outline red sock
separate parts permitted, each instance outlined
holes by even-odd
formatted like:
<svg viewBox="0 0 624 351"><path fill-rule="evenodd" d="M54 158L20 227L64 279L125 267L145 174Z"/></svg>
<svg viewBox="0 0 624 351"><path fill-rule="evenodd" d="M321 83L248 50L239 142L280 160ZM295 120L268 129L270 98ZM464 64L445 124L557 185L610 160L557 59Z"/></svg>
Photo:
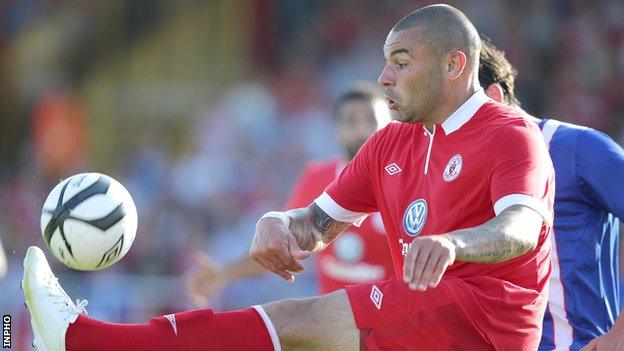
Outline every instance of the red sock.
<svg viewBox="0 0 624 351"><path fill-rule="evenodd" d="M153 318L146 324L120 324L101 322L81 314L74 323L69 325L65 339L67 351L95 351L114 350L118 351L167 350L193 351L206 350L228 351L233 350L274 350L272 339L260 313L252 307L244 310L216 313L210 309L196 310Z"/></svg>

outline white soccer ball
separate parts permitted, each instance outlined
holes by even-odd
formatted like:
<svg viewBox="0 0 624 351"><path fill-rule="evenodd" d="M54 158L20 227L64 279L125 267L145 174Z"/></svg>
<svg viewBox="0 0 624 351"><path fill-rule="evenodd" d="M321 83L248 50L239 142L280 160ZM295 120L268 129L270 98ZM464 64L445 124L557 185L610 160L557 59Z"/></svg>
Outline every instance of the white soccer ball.
<svg viewBox="0 0 624 351"><path fill-rule="evenodd" d="M106 175L98 173L82 173L67 178L54 187L44 203L41 218L41 229L44 240L50 250L59 261L74 269L88 271L104 269L119 261L129 250L136 236L137 224L137 210L129 192L116 180Z"/></svg>

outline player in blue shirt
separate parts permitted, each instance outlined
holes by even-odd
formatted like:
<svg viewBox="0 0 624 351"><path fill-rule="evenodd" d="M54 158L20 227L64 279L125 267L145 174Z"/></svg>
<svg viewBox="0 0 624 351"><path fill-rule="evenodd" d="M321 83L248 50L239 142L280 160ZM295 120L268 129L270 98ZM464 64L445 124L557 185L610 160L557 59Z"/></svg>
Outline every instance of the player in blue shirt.
<svg viewBox="0 0 624 351"><path fill-rule="evenodd" d="M618 265L619 218L624 218L624 150L605 134L589 128L547 119L540 120L527 116L539 124L550 151L556 174L554 234L551 238L553 267L550 283L549 305L545 315L540 350L624 350L624 317L617 318L621 307ZM479 79L488 96L497 101L519 108L519 104L514 95L514 82L517 72L506 59L503 52L496 49L491 43L484 41L480 59Z"/></svg>

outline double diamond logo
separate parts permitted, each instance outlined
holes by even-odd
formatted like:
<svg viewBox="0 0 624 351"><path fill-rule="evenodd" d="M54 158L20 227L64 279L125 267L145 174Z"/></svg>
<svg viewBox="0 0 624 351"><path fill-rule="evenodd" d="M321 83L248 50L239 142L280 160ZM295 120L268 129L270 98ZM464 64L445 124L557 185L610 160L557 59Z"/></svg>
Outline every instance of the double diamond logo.
<svg viewBox="0 0 624 351"><path fill-rule="evenodd" d="M380 290L376 285L373 285L371 291L370 298L378 310L380 310L383 298L383 294Z"/></svg>
<svg viewBox="0 0 624 351"><path fill-rule="evenodd" d="M391 163L385 167L386 172L390 175L393 175L398 173L402 171L402 169L395 163Z"/></svg>

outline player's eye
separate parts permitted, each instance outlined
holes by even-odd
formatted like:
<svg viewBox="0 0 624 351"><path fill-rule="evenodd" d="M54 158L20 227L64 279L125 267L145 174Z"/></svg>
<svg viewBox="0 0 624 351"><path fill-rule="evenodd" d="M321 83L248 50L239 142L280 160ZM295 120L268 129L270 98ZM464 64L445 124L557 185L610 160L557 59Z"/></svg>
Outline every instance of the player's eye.
<svg viewBox="0 0 624 351"><path fill-rule="evenodd" d="M397 62L396 65L399 69L403 69L408 65L406 64L401 62Z"/></svg>

